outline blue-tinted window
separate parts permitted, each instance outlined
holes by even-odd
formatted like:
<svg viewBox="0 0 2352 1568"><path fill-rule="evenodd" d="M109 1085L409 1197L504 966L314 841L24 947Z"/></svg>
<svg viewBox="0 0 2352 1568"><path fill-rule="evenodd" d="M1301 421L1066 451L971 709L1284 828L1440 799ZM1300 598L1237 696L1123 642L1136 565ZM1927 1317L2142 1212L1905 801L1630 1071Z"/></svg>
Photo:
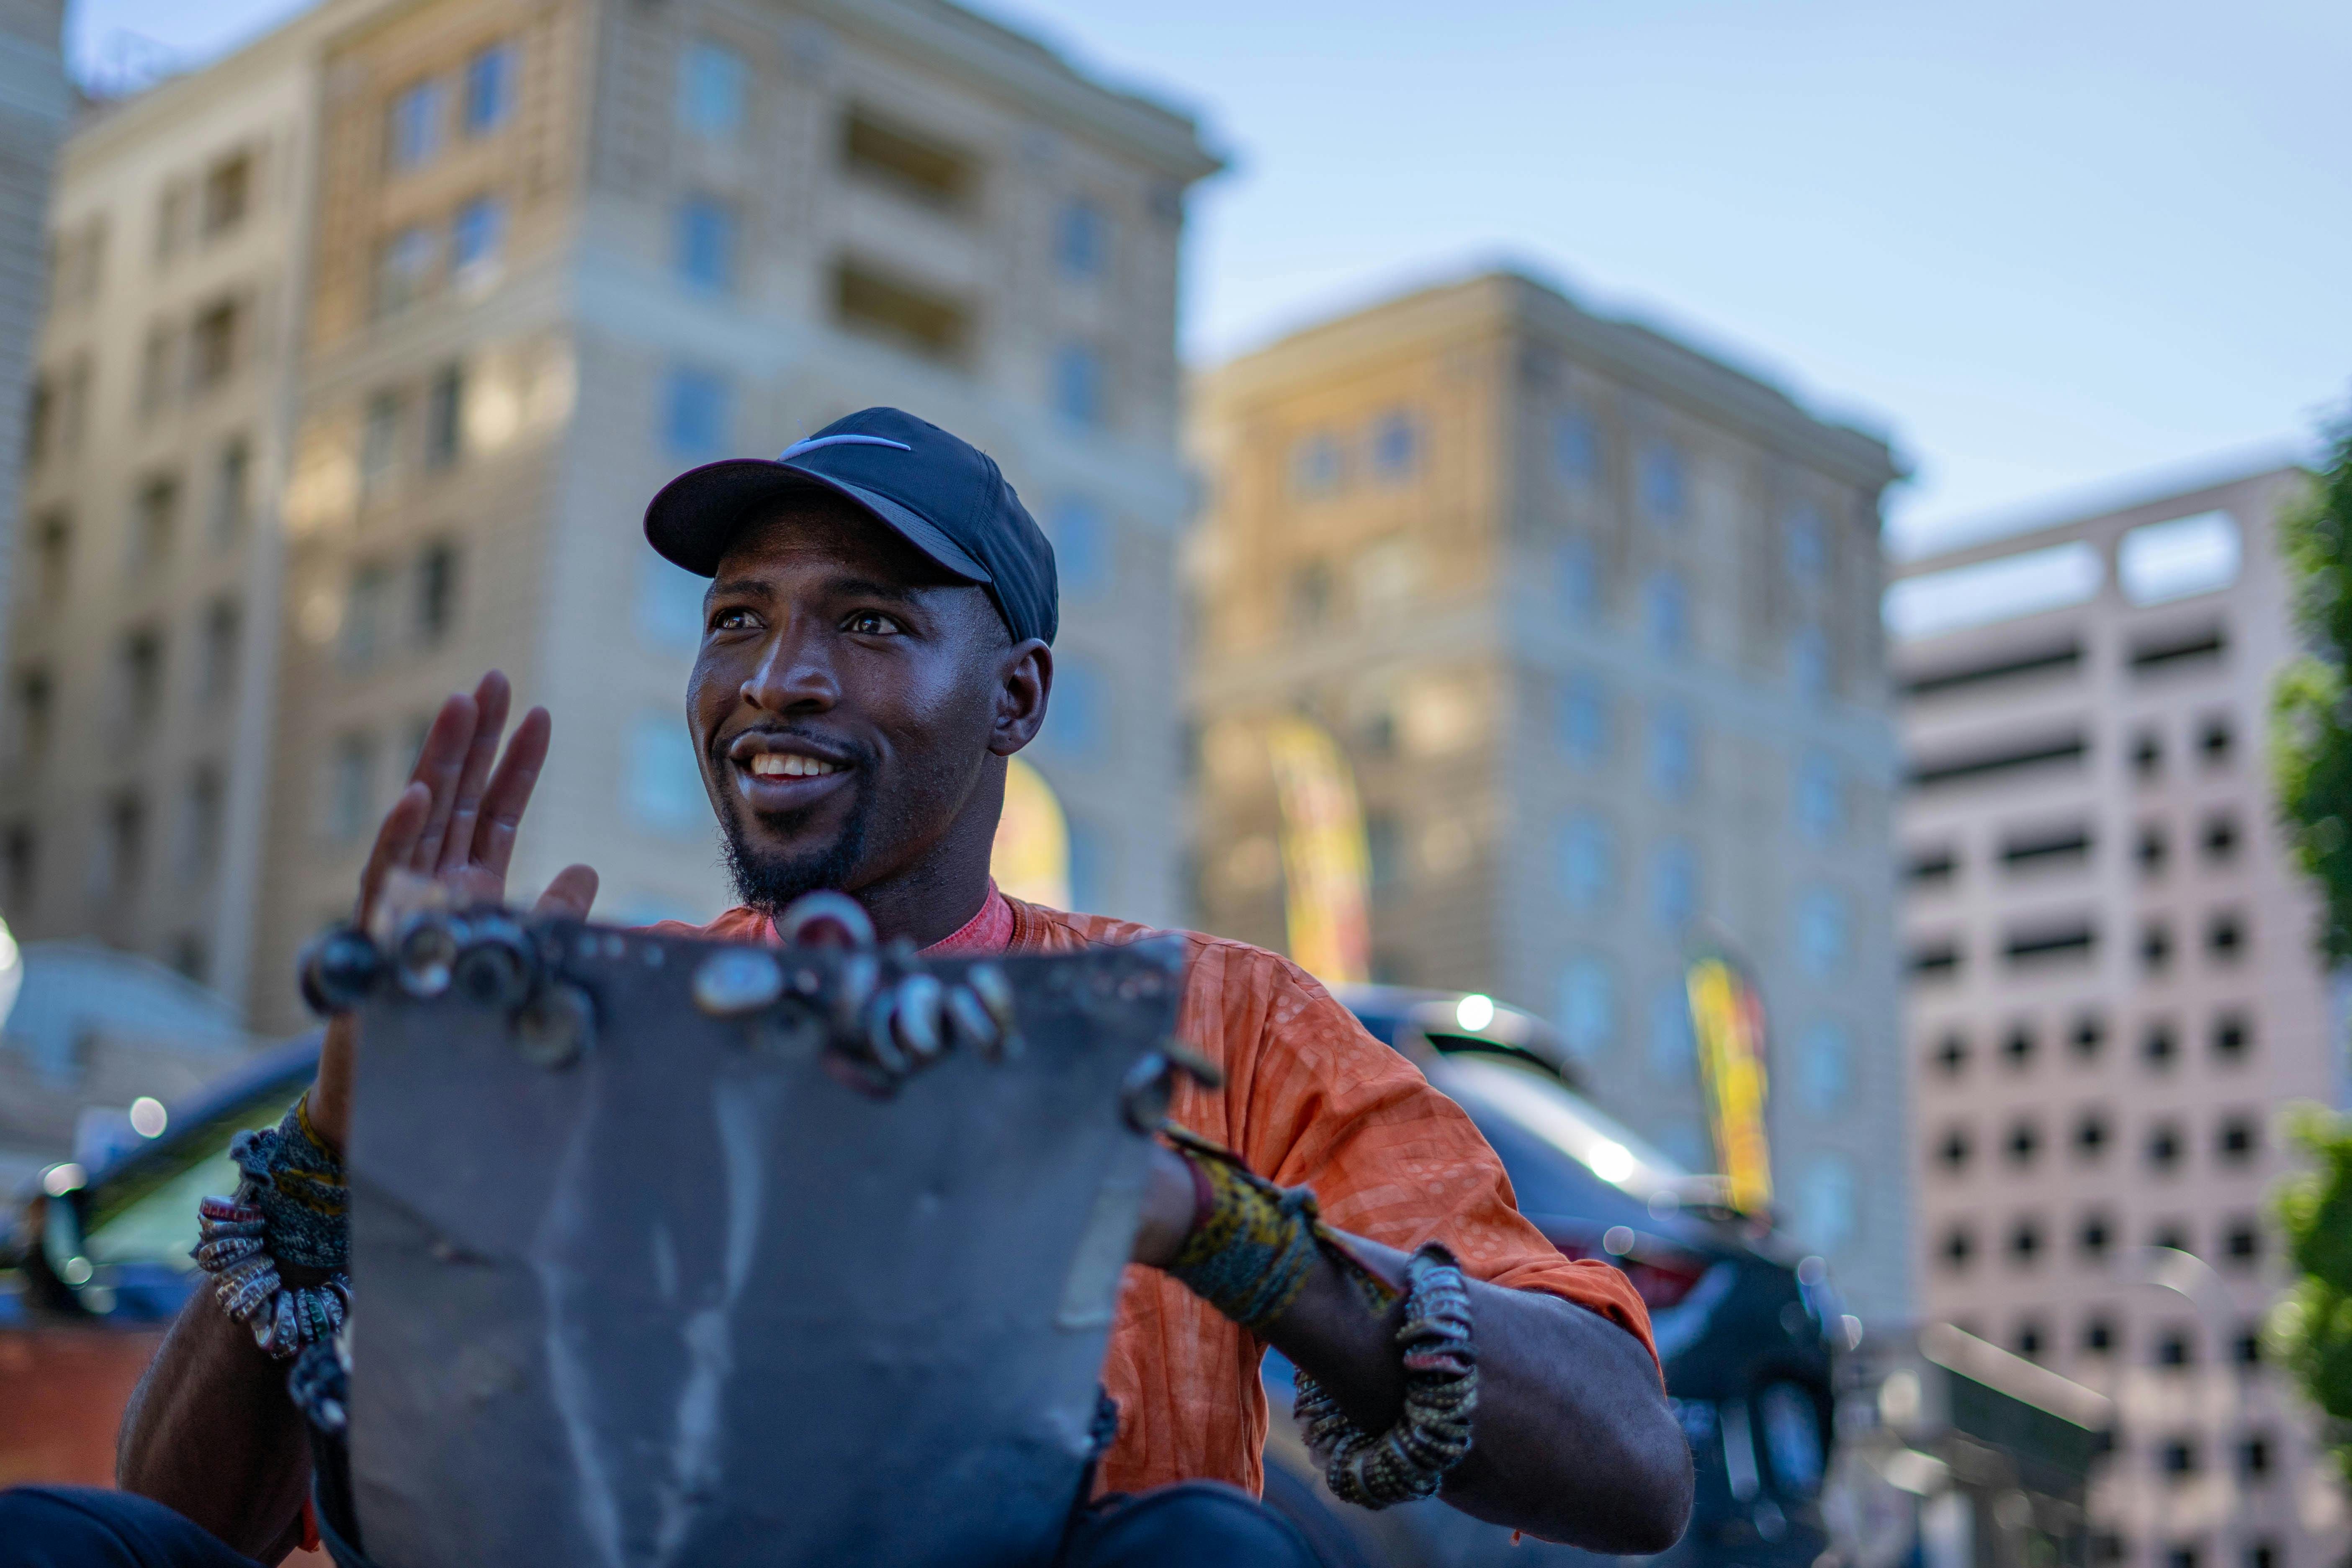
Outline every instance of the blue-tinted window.
<svg viewBox="0 0 2352 1568"><path fill-rule="evenodd" d="M747 62L731 48L707 39L690 43L680 56L677 109L680 123L692 133L716 140L731 139L740 132L746 117L750 70Z"/></svg>
<svg viewBox="0 0 2352 1568"><path fill-rule="evenodd" d="M1598 432L1591 419L1581 412L1570 410L1559 413L1553 417L1551 432L1552 456L1557 471L1565 481L1579 489L1590 488L1599 480L1601 470L1601 452Z"/></svg>
<svg viewBox="0 0 2352 1568"><path fill-rule="evenodd" d="M1828 979L1839 972L1846 961L1850 940L1850 923L1845 899L1834 889L1818 888L1807 891L1800 899L1796 914L1796 932L1799 960L1806 973L1817 979Z"/></svg>
<svg viewBox="0 0 2352 1568"><path fill-rule="evenodd" d="M1643 510L1654 520L1672 521L1683 518L1685 505L1685 486L1683 459L1675 447L1660 440L1644 447L1639 468L1640 496Z"/></svg>
<svg viewBox="0 0 2352 1568"><path fill-rule="evenodd" d="M1827 692L1830 682L1830 658L1827 638L1819 627L1807 626L1800 629L1790 637L1789 658L1791 682L1798 693L1807 699L1818 698Z"/></svg>
<svg viewBox="0 0 2352 1568"><path fill-rule="evenodd" d="M1794 791L1796 823L1802 837L1812 843L1822 843L1836 836L1844 814L1841 774L1834 759L1823 752L1811 752L1801 757L1797 764Z"/></svg>
<svg viewBox="0 0 2352 1568"><path fill-rule="evenodd" d="M1080 198L1066 202L1059 211L1055 226L1055 257L1062 275L1074 279L1090 279L1102 276L1108 264L1108 222L1098 206L1089 200Z"/></svg>
<svg viewBox="0 0 2352 1568"><path fill-rule="evenodd" d="M1793 1206L1794 1238L1800 1245L1824 1252L1837 1252L1853 1238L1856 1221L1855 1179L1851 1164L1840 1155L1826 1153L1816 1156L1798 1181Z"/></svg>
<svg viewBox="0 0 2352 1568"><path fill-rule="evenodd" d="M1685 983L1679 977L1661 983L1652 993L1650 1001L1648 1053L1651 1071L1662 1083L1685 1086L1696 1079L1697 1065L1696 1042Z"/></svg>
<svg viewBox="0 0 2352 1568"><path fill-rule="evenodd" d="M1822 1019L1807 1027L1801 1037L1798 1059L1798 1089L1801 1103L1814 1114L1827 1114L1844 1109L1850 1094L1853 1065L1852 1038L1843 1024Z"/></svg>
<svg viewBox="0 0 2352 1568"><path fill-rule="evenodd" d="M1696 740L1695 727L1686 710L1669 704L1653 711L1649 729L1648 770L1651 785L1661 797L1676 801L1686 795L1694 784L1696 769Z"/></svg>
<svg viewBox="0 0 2352 1568"><path fill-rule="evenodd" d="M1591 541L1576 537L1561 541L1557 548L1555 559L1556 589L1563 609L1578 620L1591 617L1599 606L1598 556Z"/></svg>
<svg viewBox="0 0 2352 1568"><path fill-rule="evenodd" d="M461 282L480 275L495 265L502 249L506 223L504 202L494 196L480 196L461 205L452 223L452 267Z"/></svg>
<svg viewBox="0 0 2352 1568"><path fill-rule="evenodd" d="M639 635L648 646L661 650L691 654L698 649L701 641L703 602L708 581L647 552L644 557L635 606L635 620Z"/></svg>
<svg viewBox="0 0 2352 1568"><path fill-rule="evenodd" d="M1419 465L1421 439L1418 422L1409 411L1396 410L1382 416L1373 426L1370 445L1373 471L1382 479L1392 482L1410 478Z"/></svg>
<svg viewBox="0 0 2352 1568"><path fill-rule="evenodd" d="M1565 681L1560 691L1559 721L1561 744L1571 759L1583 766L1594 766L1605 759L1609 749L1610 718L1608 700L1598 678L1589 675L1576 675Z"/></svg>
<svg viewBox="0 0 2352 1568"><path fill-rule="evenodd" d="M1053 364L1053 400L1055 412L1076 424L1091 426L1101 424L1104 415L1104 372L1100 354L1088 344L1072 342L1062 345L1055 353Z"/></svg>
<svg viewBox="0 0 2352 1568"><path fill-rule="evenodd" d="M708 796L684 723L674 710L665 709L640 713L628 729L623 804L631 821L644 829L673 837L691 837L711 822Z"/></svg>
<svg viewBox="0 0 2352 1568"><path fill-rule="evenodd" d="M1571 907L1587 910L1601 906L1614 883L1614 849L1612 837L1606 820L1593 813L1579 813L1569 818L1560 830L1559 874L1563 897Z"/></svg>
<svg viewBox="0 0 2352 1568"><path fill-rule="evenodd" d="M1644 612L1647 635L1653 651L1664 655L1677 655L1686 648L1689 639L1689 610L1687 587L1680 574L1668 569L1653 573L1645 587Z"/></svg>
<svg viewBox="0 0 2352 1568"><path fill-rule="evenodd" d="M1113 578L1113 545L1109 525L1100 507L1089 498L1066 496L1047 515L1047 530L1055 554L1058 584L1065 598L1090 596L1108 589Z"/></svg>
<svg viewBox="0 0 2352 1568"><path fill-rule="evenodd" d="M1827 528L1821 511L1810 503L1801 503L1790 510L1786 520L1785 552L1789 574L1801 584L1816 583L1823 574L1828 562Z"/></svg>
<svg viewBox="0 0 2352 1568"><path fill-rule="evenodd" d="M679 276L691 286L720 292L733 289L735 281L738 225L735 208L727 202L705 195L691 195L681 202L677 217L675 261Z"/></svg>
<svg viewBox="0 0 2352 1568"><path fill-rule="evenodd" d="M670 370L665 383L663 407L663 438L670 453L684 458L708 458L724 452L730 444L731 390L726 379L714 372L680 366Z"/></svg>
<svg viewBox="0 0 2352 1568"><path fill-rule="evenodd" d="M1291 480L1293 489L1303 495L1325 495L1338 490L1344 480L1344 462L1339 444L1329 434L1318 432L1302 438L1292 450Z"/></svg>
<svg viewBox="0 0 2352 1568"><path fill-rule="evenodd" d="M1588 1059L1597 1057L1612 1043L1615 1029L1615 1001L1613 979L1605 959L1590 955L1571 959L1563 970L1559 985L1557 1022L1569 1049Z"/></svg>
<svg viewBox="0 0 2352 1568"><path fill-rule="evenodd" d="M387 124L387 157L394 171L413 170L430 161L438 153L446 119L446 97L443 84L436 79L415 83L396 96L392 103Z"/></svg>
<svg viewBox="0 0 2352 1568"><path fill-rule="evenodd" d="M1652 860L1650 894L1653 916L1661 927L1673 933L1686 929L1697 916L1699 905L1699 876L1696 854L1688 844L1676 840L1659 846Z"/></svg>
<svg viewBox="0 0 2352 1568"><path fill-rule="evenodd" d="M1098 669L1079 657L1066 656L1057 661L1046 721L1040 736L1056 755L1077 761L1097 761L1108 752L1110 716L1108 685Z"/></svg>
<svg viewBox="0 0 2352 1568"><path fill-rule="evenodd" d="M389 314L404 309L420 300L433 284L439 247L434 233L421 225L411 225L398 231L383 244L377 258L376 306L380 313Z"/></svg>
<svg viewBox="0 0 2352 1568"><path fill-rule="evenodd" d="M486 134L499 128L510 118L514 99L516 49L511 43L502 43L478 50L467 63L464 78L463 126L469 137Z"/></svg>

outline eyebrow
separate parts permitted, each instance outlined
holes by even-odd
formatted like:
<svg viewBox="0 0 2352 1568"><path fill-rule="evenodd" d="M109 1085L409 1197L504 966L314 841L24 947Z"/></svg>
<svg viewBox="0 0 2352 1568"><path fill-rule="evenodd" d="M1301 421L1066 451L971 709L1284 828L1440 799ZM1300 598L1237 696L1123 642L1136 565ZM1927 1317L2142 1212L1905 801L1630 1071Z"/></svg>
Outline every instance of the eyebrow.
<svg viewBox="0 0 2352 1568"><path fill-rule="evenodd" d="M826 580L823 590L831 595L872 597L900 605L913 605L919 603L919 590L912 586L867 578L844 575ZM740 595L765 596L773 592L772 583L754 577L715 581L706 592L706 603L719 596Z"/></svg>

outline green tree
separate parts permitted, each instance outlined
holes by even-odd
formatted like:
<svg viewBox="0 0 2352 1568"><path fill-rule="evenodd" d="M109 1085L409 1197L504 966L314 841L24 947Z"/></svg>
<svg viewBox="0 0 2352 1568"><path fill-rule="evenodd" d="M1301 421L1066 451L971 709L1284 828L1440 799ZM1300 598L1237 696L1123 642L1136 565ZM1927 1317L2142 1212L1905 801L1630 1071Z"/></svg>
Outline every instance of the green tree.
<svg viewBox="0 0 2352 1568"><path fill-rule="evenodd" d="M2328 433L2327 457L2306 500L2283 519L2281 544L2295 590L2306 652L2281 672L2273 690L2272 767L2280 826L2291 852L2322 893L2316 946L2331 968L2352 962L2352 702L2347 667L2352 664L2352 411ZM2292 1118L2293 1135L2311 1157L2308 1168L2282 1189L2274 1208L2298 1281L2273 1315L2272 1334L2287 1365L2326 1418L2327 1436L2341 1471L2352 1481L2352 1119L2311 1106Z"/></svg>

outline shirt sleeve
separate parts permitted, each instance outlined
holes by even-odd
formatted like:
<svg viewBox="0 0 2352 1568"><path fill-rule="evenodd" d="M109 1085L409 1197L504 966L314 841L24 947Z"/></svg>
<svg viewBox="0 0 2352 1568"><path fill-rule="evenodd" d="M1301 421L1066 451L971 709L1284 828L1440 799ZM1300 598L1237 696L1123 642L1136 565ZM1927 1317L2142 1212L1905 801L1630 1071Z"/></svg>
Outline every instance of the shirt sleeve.
<svg viewBox="0 0 2352 1568"><path fill-rule="evenodd" d="M1275 973L1249 977L1250 1004L1226 1013L1227 1024L1257 1030L1255 1051L1229 1034L1223 1055L1230 1068L1247 1065L1227 1091L1242 1101L1228 1108L1243 1117L1234 1145L1254 1169L1286 1185L1306 1184L1315 1192L1326 1220L1339 1228L1408 1252L1433 1238L1448 1246L1470 1275L1504 1288L1541 1291L1597 1312L1633 1335L1656 1360L1648 1310L1626 1275L1605 1261L1567 1258L1520 1215L1503 1163L1465 1111L1430 1085L1412 1061L1375 1038L1311 976L1273 954L1255 954L1275 967Z"/></svg>

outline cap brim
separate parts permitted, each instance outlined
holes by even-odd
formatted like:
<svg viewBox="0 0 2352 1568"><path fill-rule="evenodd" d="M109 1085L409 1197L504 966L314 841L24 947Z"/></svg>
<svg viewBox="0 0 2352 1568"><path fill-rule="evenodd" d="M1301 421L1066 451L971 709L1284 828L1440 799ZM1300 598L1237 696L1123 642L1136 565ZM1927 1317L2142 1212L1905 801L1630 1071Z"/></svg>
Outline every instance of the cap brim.
<svg viewBox="0 0 2352 1568"><path fill-rule="evenodd" d="M898 534L939 566L971 583L992 586L992 576L982 563L924 518L887 496L783 462L754 458L730 458L701 466L678 476L661 489L647 506L644 525L646 541L662 557L698 575L713 576L727 549L744 525L795 490L822 489L852 502Z"/></svg>

